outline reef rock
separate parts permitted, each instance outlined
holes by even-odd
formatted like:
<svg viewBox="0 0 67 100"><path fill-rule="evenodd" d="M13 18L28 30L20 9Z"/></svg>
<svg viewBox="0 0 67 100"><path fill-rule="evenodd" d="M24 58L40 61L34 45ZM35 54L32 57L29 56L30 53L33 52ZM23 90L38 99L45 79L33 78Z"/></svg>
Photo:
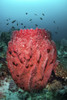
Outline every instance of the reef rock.
<svg viewBox="0 0 67 100"><path fill-rule="evenodd" d="M22 29L19 31L14 31L11 39L8 44L7 57L8 67L15 82L18 86L24 90L29 91L33 90L37 90L41 89L45 87L50 77L52 70L55 70L55 68L57 65L56 57L57 57L56 47L54 42L50 39L50 35L47 33L45 29L40 29L36 28L35 30L31 29L26 29L22 30Z"/></svg>

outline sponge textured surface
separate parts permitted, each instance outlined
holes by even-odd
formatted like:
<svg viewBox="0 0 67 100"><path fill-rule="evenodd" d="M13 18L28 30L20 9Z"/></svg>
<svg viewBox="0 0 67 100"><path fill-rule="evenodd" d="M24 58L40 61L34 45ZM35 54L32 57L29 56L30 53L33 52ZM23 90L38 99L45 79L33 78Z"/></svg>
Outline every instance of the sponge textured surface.
<svg viewBox="0 0 67 100"><path fill-rule="evenodd" d="M36 28L35 30L31 29L26 29L18 31L14 31L12 35L12 37L8 44L7 55L7 61L8 67L13 78L16 84L21 88L27 91L36 90L37 90L41 89L45 87L50 77L52 71L56 66L56 55L57 57L56 51L56 47L54 42L50 39L50 35L44 30L46 29L40 29Z"/></svg>

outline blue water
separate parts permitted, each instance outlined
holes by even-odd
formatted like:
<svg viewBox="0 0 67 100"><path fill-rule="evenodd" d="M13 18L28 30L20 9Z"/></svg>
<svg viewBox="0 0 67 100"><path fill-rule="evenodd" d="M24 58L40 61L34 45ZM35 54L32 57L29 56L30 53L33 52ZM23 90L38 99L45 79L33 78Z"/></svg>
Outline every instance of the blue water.
<svg viewBox="0 0 67 100"><path fill-rule="evenodd" d="M35 29L36 27L40 28L44 28L48 30L52 33L52 36L54 40L61 40L62 38L66 38L67 40L67 0L0 0L0 35L2 31L8 31L10 30L12 26L16 28L16 29L20 28L18 29L24 29L24 27L25 25L27 30L27 28L31 28ZM16 20L16 22L12 23L13 20ZM35 26L36 23L39 26ZM44 16L42 15L44 12ZM5 24L10 23L7 25ZM42 19L42 20L40 19L41 17ZM23 23L23 25L20 24ZM29 20L32 19L31 21ZM18 27L17 25L18 22ZM8 22L7 20L8 18Z"/></svg>

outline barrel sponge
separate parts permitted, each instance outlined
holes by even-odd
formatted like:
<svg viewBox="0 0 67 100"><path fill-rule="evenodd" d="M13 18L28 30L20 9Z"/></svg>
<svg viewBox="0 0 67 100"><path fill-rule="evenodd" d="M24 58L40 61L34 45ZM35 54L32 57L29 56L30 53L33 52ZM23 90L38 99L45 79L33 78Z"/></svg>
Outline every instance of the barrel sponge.
<svg viewBox="0 0 67 100"><path fill-rule="evenodd" d="M37 29L26 29L22 30L22 29L18 31L14 31L12 35L11 39L8 44L7 55L7 62L8 68L12 76L12 77L17 85L22 89L28 91L43 89L46 86L49 79L51 75L51 73L55 68L57 65L56 56L57 58L57 53L55 44L50 38L50 36L45 29L41 29L35 28Z"/></svg>

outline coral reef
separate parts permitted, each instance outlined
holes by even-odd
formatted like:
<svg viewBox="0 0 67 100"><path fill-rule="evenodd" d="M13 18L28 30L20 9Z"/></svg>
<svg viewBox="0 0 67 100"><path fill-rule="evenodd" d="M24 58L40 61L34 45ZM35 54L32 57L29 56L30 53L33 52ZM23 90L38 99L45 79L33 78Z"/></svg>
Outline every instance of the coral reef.
<svg viewBox="0 0 67 100"><path fill-rule="evenodd" d="M18 88L13 80L11 80L9 84L9 90L13 92L15 92L19 89Z"/></svg>
<svg viewBox="0 0 67 100"><path fill-rule="evenodd" d="M0 42L0 57L6 57L7 46L5 42L1 41Z"/></svg>
<svg viewBox="0 0 67 100"><path fill-rule="evenodd" d="M48 88L48 90L52 91L56 91L62 88L63 87L60 81L59 81L55 79L56 80L54 80L50 83L48 84L46 88Z"/></svg>
<svg viewBox="0 0 67 100"><path fill-rule="evenodd" d="M9 39L10 41L10 37L11 33L9 32L2 32L0 36L0 42L2 42L6 43L7 46Z"/></svg>
<svg viewBox="0 0 67 100"><path fill-rule="evenodd" d="M67 69L65 69L63 65L60 63L59 63L55 70L55 73L56 77L60 78L65 81L67 81Z"/></svg>
<svg viewBox="0 0 67 100"><path fill-rule="evenodd" d="M57 44L58 49L57 47L58 59L64 67L66 70L67 68L67 39L62 39L61 41L57 41L56 46Z"/></svg>
<svg viewBox="0 0 67 100"><path fill-rule="evenodd" d="M67 40L66 39L62 39L61 42L60 49L60 53L61 51L60 55L63 55L64 59L66 57L67 59Z"/></svg>
<svg viewBox="0 0 67 100"><path fill-rule="evenodd" d="M53 69L54 71L56 66L57 66L57 62L56 58L57 56L55 43L50 39L50 35L44 30L46 29L40 29L36 28L35 30L31 29L30 30L28 29L26 30L14 31L12 36L11 41L9 41L8 45L7 56L7 60L9 71L10 71L13 78L17 85L24 90L29 91L37 90L41 89L40 90L45 87L51 75Z"/></svg>

